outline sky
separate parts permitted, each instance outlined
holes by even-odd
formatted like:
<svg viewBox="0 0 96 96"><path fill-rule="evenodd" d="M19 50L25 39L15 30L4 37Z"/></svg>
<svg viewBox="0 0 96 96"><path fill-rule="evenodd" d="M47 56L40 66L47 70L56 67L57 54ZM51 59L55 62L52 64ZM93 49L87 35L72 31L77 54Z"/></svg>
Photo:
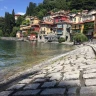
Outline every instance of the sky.
<svg viewBox="0 0 96 96"><path fill-rule="evenodd" d="M5 12L13 13L12 12L13 8L15 12L15 14L19 14L23 15L26 11L26 9L29 4L29 2L32 2L38 4L43 2L43 0L0 0L0 16L4 16L3 17L5 16Z"/></svg>

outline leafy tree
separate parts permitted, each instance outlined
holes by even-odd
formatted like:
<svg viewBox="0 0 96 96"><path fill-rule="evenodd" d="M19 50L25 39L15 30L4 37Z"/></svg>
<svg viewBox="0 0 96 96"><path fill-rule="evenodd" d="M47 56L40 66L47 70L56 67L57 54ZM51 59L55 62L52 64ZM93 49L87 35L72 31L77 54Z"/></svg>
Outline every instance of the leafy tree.
<svg viewBox="0 0 96 96"><path fill-rule="evenodd" d="M68 6L66 0L56 0L55 4L56 2L56 7L59 9L67 10L68 8Z"/></svg>
<svg viewBox="0 0 96 96"><path fill-rule="evenodd" d="M22 23L22 25L29 25L30 23L30 21L28 20L23 20Z"/></svg>
<svg viewBox="0 0 96 96"><path fill-rule="evenodd" d="M22 23L24 19L24 17L23 16L19 16L16 22L16 26L19 27Z"/></svg>
<svg viewBox="0 0 96 96"><path fill-rule="evenodd" d="M18 30L19 32L19 27L13 27L13 29L10 35L12 37L16 37L16 34Z"/></svg>

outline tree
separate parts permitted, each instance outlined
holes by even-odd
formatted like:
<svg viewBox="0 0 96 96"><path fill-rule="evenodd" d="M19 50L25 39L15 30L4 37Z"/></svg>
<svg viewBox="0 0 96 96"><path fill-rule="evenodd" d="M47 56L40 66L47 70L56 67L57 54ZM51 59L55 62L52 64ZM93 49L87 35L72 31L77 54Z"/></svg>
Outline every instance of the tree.
<svg viewBox="0 0 96 96"><path fill-rule="evenodd" d="M13 26L12 19L12 15L7 12L5 12L5 23L4 27L5 31L4 29L4 35L6 36L10 36L11 31L12 33Z"/></svg>
<svg viewBox="0 0 96 96"><path fill-rule="evenodd" d="M15 13L13 8L12 13L12 20L11 18L12 22L14 28L15 25Z"/></svg>
<svg viewBox="0 0 96 96"><path fill-rule="evenodd" d="M34 9L36 8L36 3L31 2L30 2L28 7L27 5L26 14L27 15L31 16L34 15L34 11L35 13Z"/></svg>
<svg viewBox="0 0 96 96"><path fill-rule="evenodd" d="M4 34L4 31L5 19L4 17L0 17L0 30L2 30L2 34Z"/></svg>
<svg viewBox="0 0 96 96"><path fill-rule="evenodd" d="M68 6L66 0L56 0L55 4L56 2L56 8L66 10L68 10Z"/></svg>
<svg viewBox="0 0 96 96"><path fill-rule="evenodd" d="M25 19L24 18L23 16L19 16L16 22L16 26L18 27L23 23L21 22Z"/></svg>
<svg viewBox="0 0 96 96"><path fill-rule="evenodd" d="M27 5L26 14L27 15L31 14L29 12L29 7Z"/></svg>
<svg viewBox="0 0 96 96"><path fill-rule="evenodd" d="M13 27L13 29L10 35L12 37L16 37L16 34L18 30L19 32L19 27Z"/></svg>

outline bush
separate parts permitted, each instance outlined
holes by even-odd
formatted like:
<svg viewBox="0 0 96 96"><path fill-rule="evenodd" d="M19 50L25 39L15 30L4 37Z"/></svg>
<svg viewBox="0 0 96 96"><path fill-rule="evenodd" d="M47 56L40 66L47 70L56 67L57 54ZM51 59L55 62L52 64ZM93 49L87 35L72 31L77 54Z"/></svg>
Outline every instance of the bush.
<svg viewBox="0 0 96 96"><path fill-rule="evenodd" d="M58 39L59 44L60 43L65 42L65 38L61 37Z"/></svg>
<svg viewBox="0 0 96 96"><path fill-rule="evenodd" d="M74 42L78 43L82 43L88 40L88 38L82 33L75 33L75 35L73 37Z"/></svg>

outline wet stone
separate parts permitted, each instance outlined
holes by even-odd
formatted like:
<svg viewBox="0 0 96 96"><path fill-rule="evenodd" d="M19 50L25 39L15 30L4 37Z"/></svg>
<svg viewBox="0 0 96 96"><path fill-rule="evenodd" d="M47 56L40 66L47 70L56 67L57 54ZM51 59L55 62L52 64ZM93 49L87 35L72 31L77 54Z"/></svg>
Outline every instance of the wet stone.
<svg viewBox="0 0 96 96"><path fill-rule="evenodd" d="M19 83L23 84L24 82L24 84L29 83L33 80L31 79L23 79L23 80L19 82Z"/></svg>
<svg viewBox="0 0 96 96"><path fill-rule="evenodd" d="M28 90L20 91L16 92L13 96L26 96L33 95L37 95L40 91L40 89L36 89L38 90Z"/></svg>
<svg viewBox="0 0 96 96"><path fill-rule="evenodd" d="M71 87L80 86L80 81L78 80L66 80L68 81L62 80L64 81L59 81L61 82L57 85L60 87Z"/></svg>
<svg viewBox="0 0 96 96"><path fill-rule="evenodd" d="M14 85L7 89L8 90L16 90L20 89L26 85L24 84L18 84Z"/></svg>
<svg viewBox="0 0 96 96"><path fill-rule="evenodd" d="M96 96L96 86L91 86L87 87L81 87L80 94L80 96Z"/></svg>
<svg viewBox="0 0 96 96"><path fill-rule="evenodd" d="M51 81L53 82L46 82L40 87L54 87L56 83L56 81Z"/></svg>
<svg viewBox="0 0 96 96"><path fill-rule="evenodd" d="M85 82L86 86L96 86L96 79L86 79L86 80Z"/></svg>
<svg viewBox="0 0 96 96"><path fill-rule="evenodd" d="M23 88L26 89L37 89L40 84L41 83L33 83L35 84L30 84Z"/></svg>
<svg viewBox="0 0 96 96"><path fill-rule="evenodd" d="M13 92L11 91L2 91L1 93L0 91L0 96L8 96Z"/></svg>
<svg viewBox="0 0 96 96"><path fill-rule="evenodd" d="M47 96L45 95L50 96L64 96L65 90L65 88L54 88L50 89L46 89L41 92L41 95L44 96L42 95Z"/></svg>

